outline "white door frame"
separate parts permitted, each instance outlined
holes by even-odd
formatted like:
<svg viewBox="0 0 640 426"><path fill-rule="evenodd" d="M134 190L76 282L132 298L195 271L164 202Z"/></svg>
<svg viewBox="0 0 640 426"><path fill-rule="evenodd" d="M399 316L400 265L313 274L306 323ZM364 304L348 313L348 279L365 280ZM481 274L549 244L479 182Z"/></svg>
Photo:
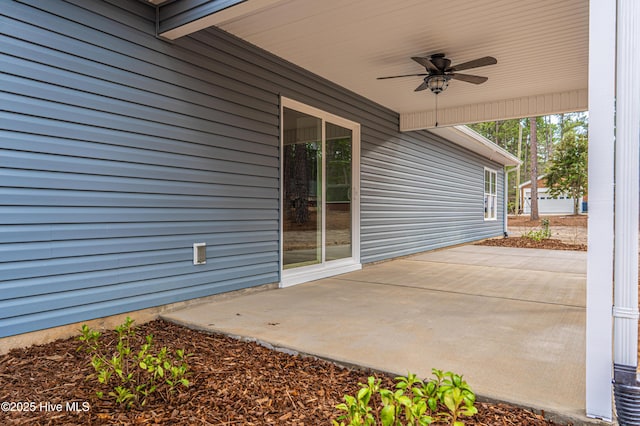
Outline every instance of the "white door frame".
<svg viewBox="0 0 640 426"><path fill-rule="evenodd" d="M281 97L280 107L281 127L280 142L280 255L280 287L286 287L361 269L360 256L360 124L335 115L292 99ZM324 261L324 253L325 245L323 239L323 262L319 264L299 267L286 270L283 269L283 238L284 210L282 206L284 198L284 159L283 155L284 133L283 119L285 107L322 119L322 128L323 142L325 138L325 123L329 122L351 130L352 134L352 192L351 196L352 230L352 257L328 262ZM322 203L327 201L324 193L326 185L323 185ZM325 159L323 155L322 165L324 177ZM324 216L323 217L323 234L325 233Z"/></svg>

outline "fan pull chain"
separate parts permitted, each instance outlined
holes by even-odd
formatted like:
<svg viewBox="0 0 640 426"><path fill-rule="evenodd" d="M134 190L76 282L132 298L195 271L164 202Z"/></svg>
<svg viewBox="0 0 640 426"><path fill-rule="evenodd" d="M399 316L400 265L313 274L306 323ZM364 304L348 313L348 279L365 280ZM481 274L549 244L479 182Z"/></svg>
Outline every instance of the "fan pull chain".
<svg viewBox="0 0 640 426"><path fill-rule="evenodd" d="M438 95L436 92L435 97L435 127L438 127Z"/></svg>

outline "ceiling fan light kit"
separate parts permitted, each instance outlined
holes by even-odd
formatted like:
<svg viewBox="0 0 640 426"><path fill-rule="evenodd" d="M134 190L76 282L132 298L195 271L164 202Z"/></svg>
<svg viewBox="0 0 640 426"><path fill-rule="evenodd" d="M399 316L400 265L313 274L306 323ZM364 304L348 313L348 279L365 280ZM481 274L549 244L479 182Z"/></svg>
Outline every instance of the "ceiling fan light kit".
<svg viewBox="0 0 640 426"><path fill-rule="evenodd" d="M450 77L443 75L434 75L432 76L425 77L424 81L428 89L436 95L447 89L449 83Z"/></svg>

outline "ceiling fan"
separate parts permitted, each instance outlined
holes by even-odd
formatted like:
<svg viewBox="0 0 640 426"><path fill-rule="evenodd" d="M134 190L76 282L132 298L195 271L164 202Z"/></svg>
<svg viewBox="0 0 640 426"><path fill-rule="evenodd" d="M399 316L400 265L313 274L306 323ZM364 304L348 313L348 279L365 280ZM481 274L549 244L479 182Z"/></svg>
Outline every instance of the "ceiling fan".
<svg viewBox="0 0 640 426"><path fill-rule="evenodd" d="M488 80L487 77L465 74L459 74L457 71L492 65L498 63L495 58L488 56L451 66L451 60L447 59L443 53L439 53L426 57L411 57L414 61L425 67L427 73L422 73L382 77L377 80L396 78L418 76L424 76L423 83L418 86L414 91L421 91L428 88L437 95L446 89L450 80L453 79L475 84L481 84Z"/></svg>

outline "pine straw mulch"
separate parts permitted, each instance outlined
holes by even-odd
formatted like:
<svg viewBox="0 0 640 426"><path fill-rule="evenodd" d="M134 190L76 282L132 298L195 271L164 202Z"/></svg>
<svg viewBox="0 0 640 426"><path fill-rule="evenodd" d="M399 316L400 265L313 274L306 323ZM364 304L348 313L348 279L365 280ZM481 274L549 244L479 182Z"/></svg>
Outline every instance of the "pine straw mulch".
<svg viewBox="0 0 640 426"><path fill-rule="evenodd" d="M587 245L583 244L576 244L566 243L560 240L554 239L544 239L540 241L536 241L525 237L510 237L506 238L501 238L484 240L476 243L474 245L496 246L503 247L526 248L562 250L587 251Z"/></svg>
<svg viewBox="0 0 640 426"><path fill-rule="evenodd" d="M82 351L75 351L79 343L73 338L13 351L0 357L0 401L63 404L76 401L80 404L87 401L90 407L87 412L77 411L48 412L40 410L32 412L0 412L0 424L32 425L115 424L228 425L329 425L340 413L333 407L341 401L344 394L357 392L358 383L364 383L370 372L344 369L325 361L274 351L254 343L237 340L221 335L212 335L190 330L174 324L158 320L139 326L138 336L154 335L157 349L165 345L172 349L184 349L193 356L189 358L191 387L187 390L176 394L170 402L158 398L149 400L143 409L126 410L95 397L96 385L86 377L94 371L89 364L89 355ZM480 413L466 425L505 425L531 426L556 424L532 412L505 404L477 403ZM114 346L114 333L105 333L102 340ZM383 381L383 386L394 386L391 378L377 374Z"/></svg>

